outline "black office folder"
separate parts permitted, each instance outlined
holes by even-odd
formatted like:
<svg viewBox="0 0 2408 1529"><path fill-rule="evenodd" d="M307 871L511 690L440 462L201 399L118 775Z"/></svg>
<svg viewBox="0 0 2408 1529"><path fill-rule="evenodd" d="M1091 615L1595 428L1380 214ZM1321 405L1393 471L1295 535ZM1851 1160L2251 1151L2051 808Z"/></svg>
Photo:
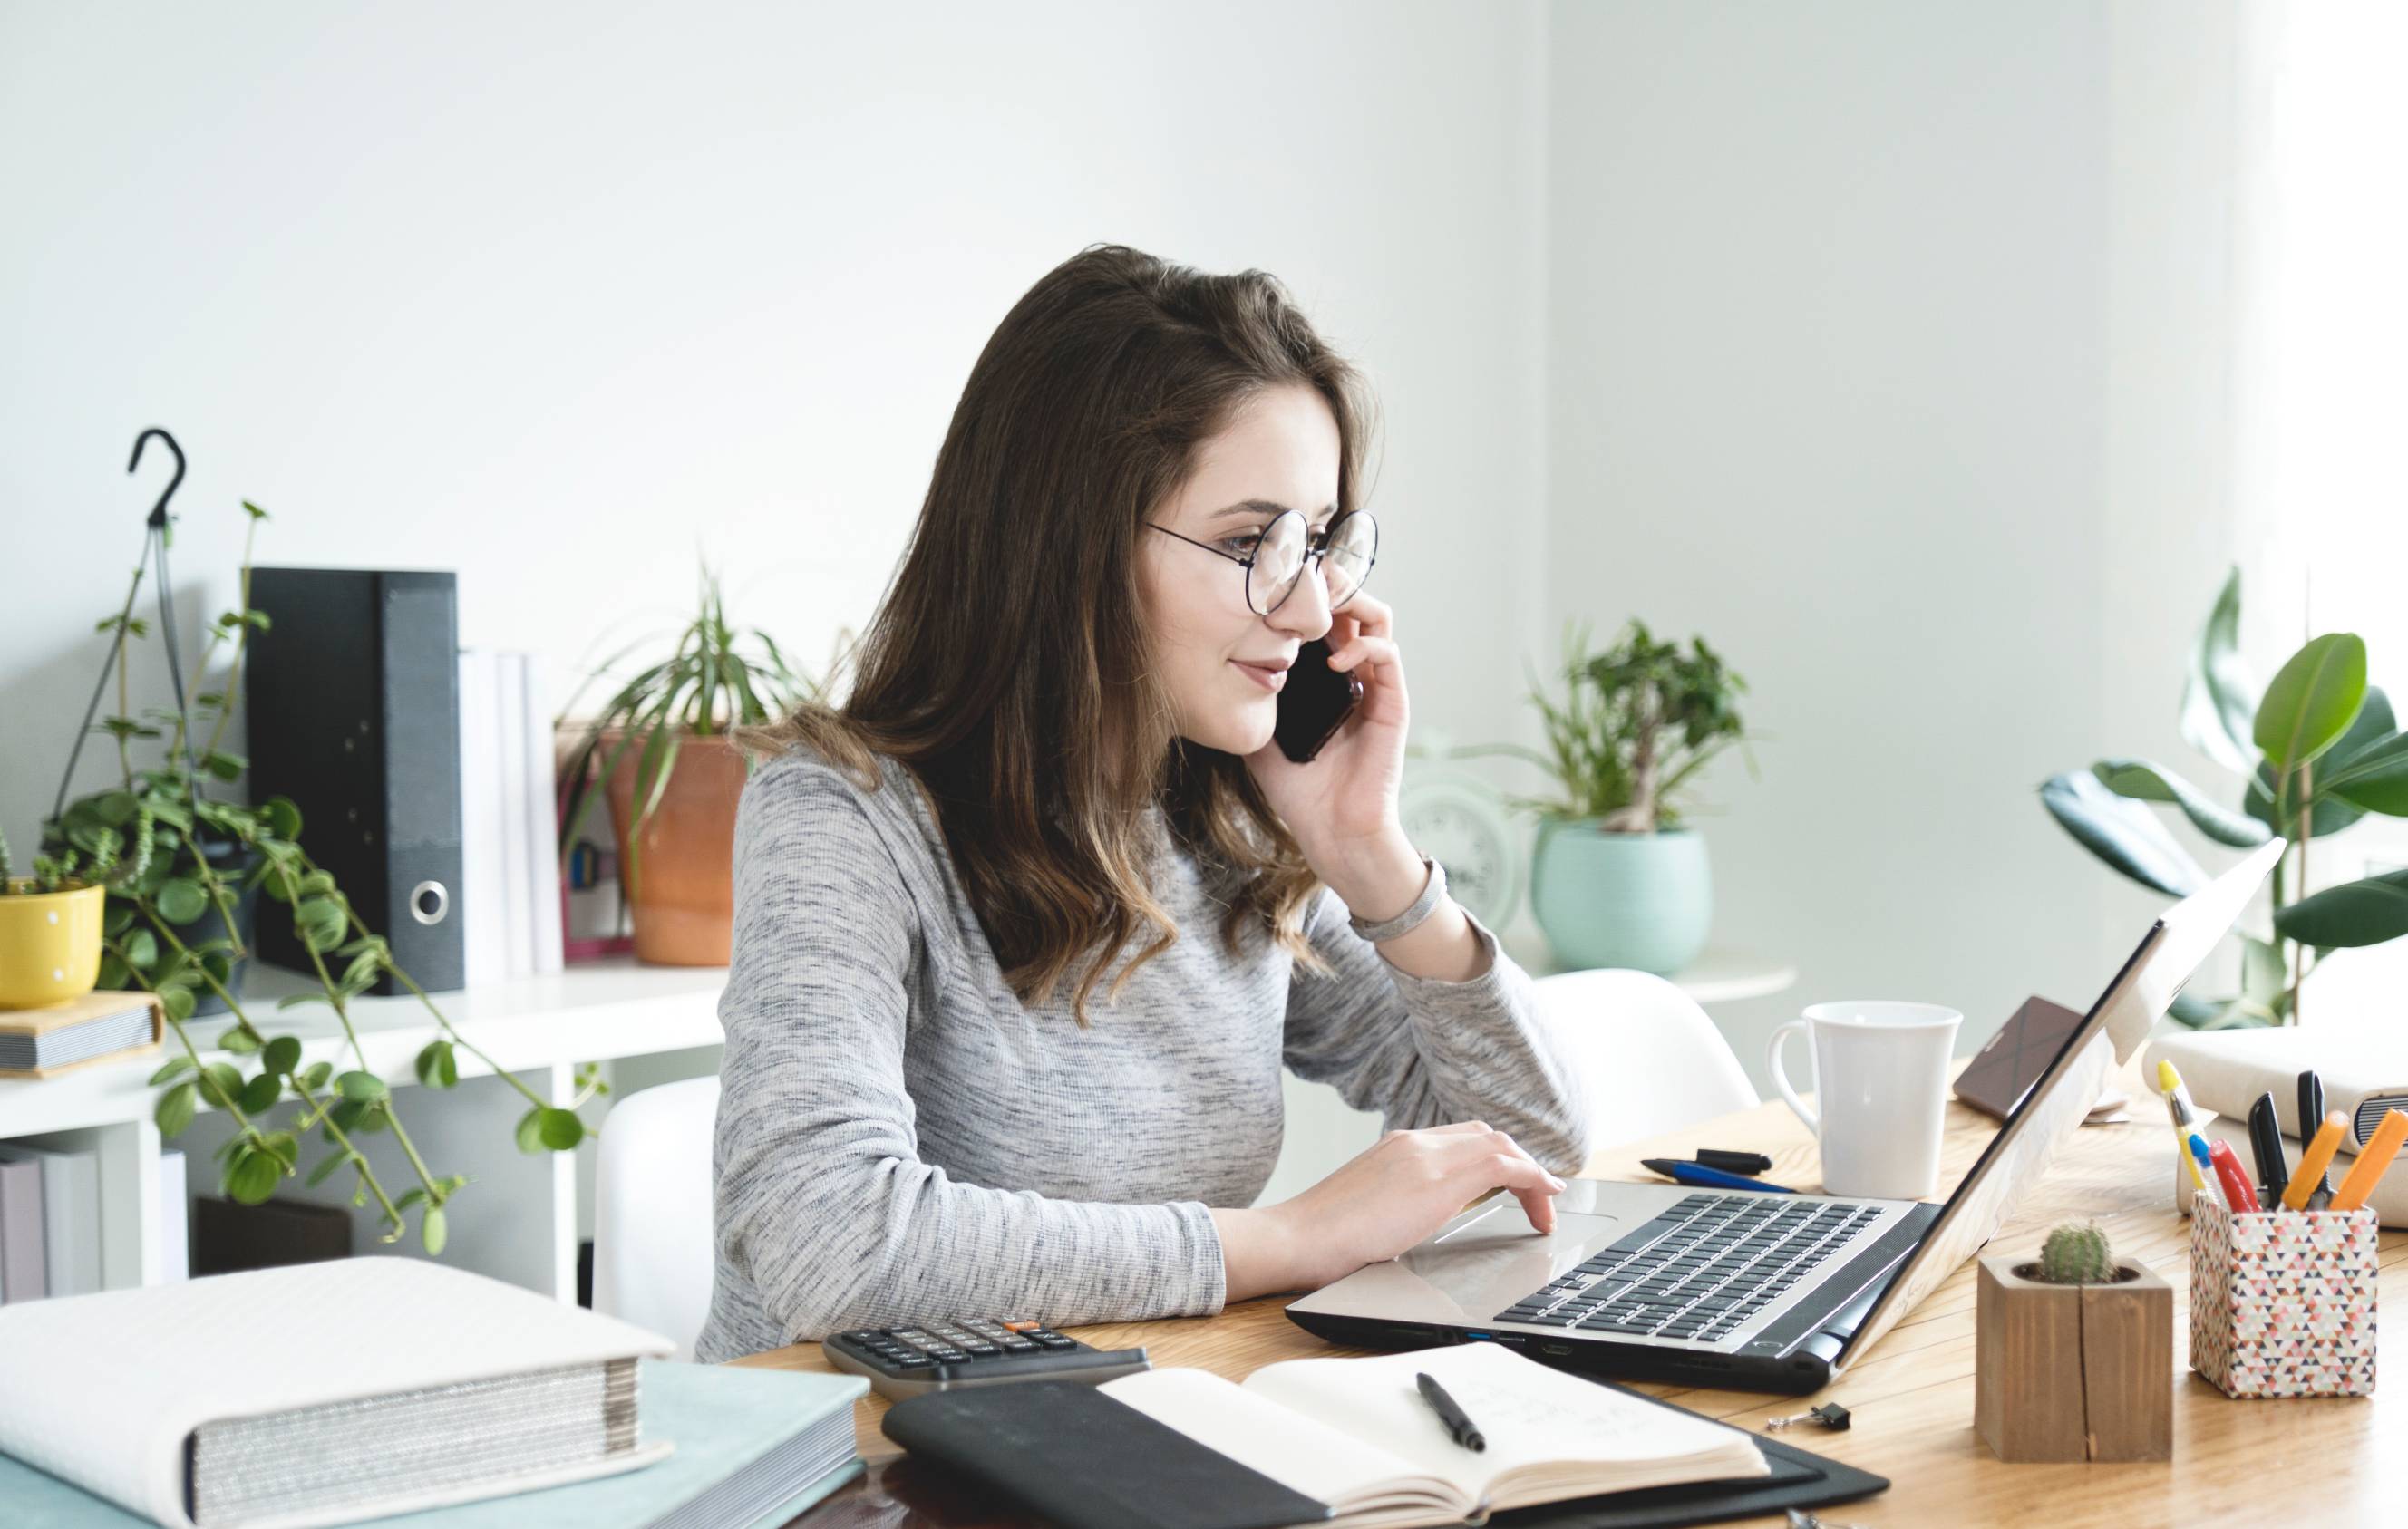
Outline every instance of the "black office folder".
<svg viewBox="0 0 2408 1529"><path fill-rule="evenodd" d="M451 572L263 567L252 570L251 603L271 623L250 638L248 677L250 787L254 804L280 793L302 812L302 846L334 879L369 929L388 938L397 965L428 991L457 990L465 982L463 909L456 579ZM286 907L265 899L259 904L258 953L276 965L315 974ZM399 990L388 976L370 991L383 995Z"/></svg>
<svg viewBox="0 0 2408 1529"><path fill-rule="evenodd" d="M1023 1381L925 1393L898 1402L882 1419L882 1432L915 1456L933 1459L992 1489L1008 1494L1049 1522L1069 1529L1267 1529L1328 1519L1333 1509L1247 1467L1087 1385L1055 1381Z"/></svg>

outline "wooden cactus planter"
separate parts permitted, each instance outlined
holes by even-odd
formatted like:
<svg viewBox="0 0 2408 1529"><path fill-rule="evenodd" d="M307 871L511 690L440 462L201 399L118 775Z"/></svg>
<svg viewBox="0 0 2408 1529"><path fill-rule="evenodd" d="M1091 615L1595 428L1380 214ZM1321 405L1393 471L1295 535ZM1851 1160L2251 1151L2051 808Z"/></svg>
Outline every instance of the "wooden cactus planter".
<svg viewBox="0 0 2408 1529"><path fill-rule="evenodd" d="M2035 1265L2029 1256L1993 1256L1978 1261L1976 1430L1994 1453L2005 1462L2161 1461L2171 1458L2173 1364L2173 1293L2164 1279L2129 1259L2117 1259L2117 1282L2083 1285L2051 1285L2028 1277Z"/></svg>

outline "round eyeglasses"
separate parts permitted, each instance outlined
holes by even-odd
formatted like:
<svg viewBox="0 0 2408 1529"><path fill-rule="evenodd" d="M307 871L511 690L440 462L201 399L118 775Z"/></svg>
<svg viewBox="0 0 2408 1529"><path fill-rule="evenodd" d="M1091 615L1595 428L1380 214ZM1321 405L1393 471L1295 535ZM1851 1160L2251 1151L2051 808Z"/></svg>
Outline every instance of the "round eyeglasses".
<svg viewBox="0 0 2408 1529"><path fill-rule="evenodd" d="M1151 527L1242 566L1248 607L1266 617L1275 612L1295 590L1309 564L1319 562L1332 611L1341 607L1362 588L1376 559L1379 528L1369 513L1354 510L1339 516L1322 532L1313 534L1301 513L1292 509L1280 511L1260 533L1241 532L1211 541L1196 540L1151 521Z"/></svg>

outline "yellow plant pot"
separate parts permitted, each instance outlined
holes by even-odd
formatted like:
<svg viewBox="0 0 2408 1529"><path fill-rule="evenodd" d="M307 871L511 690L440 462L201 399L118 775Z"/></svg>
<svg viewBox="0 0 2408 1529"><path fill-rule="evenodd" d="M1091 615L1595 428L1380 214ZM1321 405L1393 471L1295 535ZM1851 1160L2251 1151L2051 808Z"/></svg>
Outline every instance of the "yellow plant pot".
<svg viewBox="0 0 2408 1529"><path fill-rule="evenodd" d="M0 1008L35 1008L66 1002L90 993L96 985L101 955L101 938L107 889L99 884L50 893L24 893L14 890L33 884L22 879L10 880L10 893L0 896Z"/></svg>

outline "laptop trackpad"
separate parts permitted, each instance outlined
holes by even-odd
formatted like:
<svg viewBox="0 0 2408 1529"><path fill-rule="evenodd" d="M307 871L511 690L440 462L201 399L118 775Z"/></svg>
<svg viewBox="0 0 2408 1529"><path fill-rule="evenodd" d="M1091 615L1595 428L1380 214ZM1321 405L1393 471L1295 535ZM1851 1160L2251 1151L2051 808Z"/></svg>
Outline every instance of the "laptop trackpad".
<svg viewBox="0 0 2408 1529"><path fill-rule="evenodd" d="M1609 1243L1627 1223L1617 1217L1558 1211L1556 1233L1546 1236L1534 1231L1518 1202L1509 1198L1445 1236L1409 1250L1398 1262L1455 1302L1474 1320L1484 1321Z"/></svg>

